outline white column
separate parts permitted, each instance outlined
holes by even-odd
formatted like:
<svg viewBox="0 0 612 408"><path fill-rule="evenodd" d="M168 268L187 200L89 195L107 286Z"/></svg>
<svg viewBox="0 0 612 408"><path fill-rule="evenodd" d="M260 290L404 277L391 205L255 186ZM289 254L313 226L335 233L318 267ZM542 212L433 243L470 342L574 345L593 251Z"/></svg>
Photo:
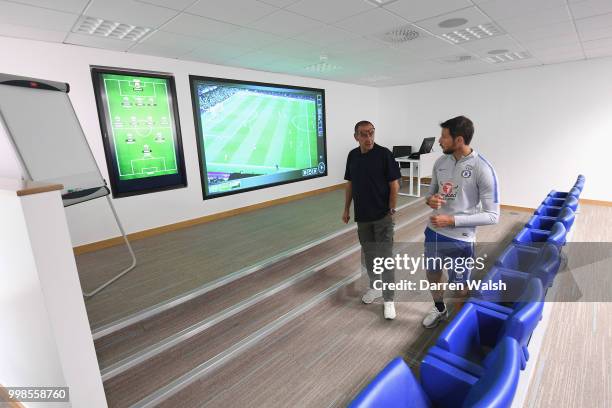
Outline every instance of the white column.
<svg viewBox="0 0 612 408"><path fill-rule="evenodd" d="M75 407L103 407L107 406L91 333L89 326L64 212L59 191L49 191L20 196L18 192L0 184L0 208L2 231L0 235L0 301L0 349L4 351L0 368L0 384L7 386L69 386L71 404Z"/></svg>

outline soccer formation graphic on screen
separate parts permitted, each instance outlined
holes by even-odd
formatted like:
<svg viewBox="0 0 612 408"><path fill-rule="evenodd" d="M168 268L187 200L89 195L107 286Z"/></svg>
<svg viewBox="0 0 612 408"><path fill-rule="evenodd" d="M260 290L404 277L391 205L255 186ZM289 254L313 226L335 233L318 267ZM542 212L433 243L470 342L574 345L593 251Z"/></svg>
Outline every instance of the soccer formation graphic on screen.
<svg viewBox="0 0 612 408"><path fill-rule="evenodd" d="M104 74L103 80L107 102L108 116L111 127L112 139L120 180L126 180L173 174L178 173L176 157L174 131L168 97L168 90L167 81L162 78L141 77L109 74Z"/></svg>
<svg viewBox="0 0 612 408"><path fill-rule="evenodd" d="M201 154L204 160L205 178L205 188L208 195L215 195L237 190L249 189L326 174L323 116L323 94L314 90L310 90L239 84L216 83L196 80L193 85L197 98Z"/></svg>

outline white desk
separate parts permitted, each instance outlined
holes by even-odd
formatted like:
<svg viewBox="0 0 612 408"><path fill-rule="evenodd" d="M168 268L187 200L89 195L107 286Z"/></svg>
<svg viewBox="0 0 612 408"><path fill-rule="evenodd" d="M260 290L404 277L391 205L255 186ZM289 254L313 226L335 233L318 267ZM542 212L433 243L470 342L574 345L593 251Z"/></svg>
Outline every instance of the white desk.
<svg viewBox="0 0 612 408"><path fill-rule="evenodd" d="M433 165L438 158L442 156L442 152L435 152L431 152L426 154L422 154L419 159L411 159L407 156L395 158L396 162L401 163L410 163L409 174L409 188L408 193L398 193L399 195L420 197L421 178L427 177L431 177L433 170ZM413 178L415 165L417 169L416 174L417 179L416 194L414 192L414 183Z"/></svg>

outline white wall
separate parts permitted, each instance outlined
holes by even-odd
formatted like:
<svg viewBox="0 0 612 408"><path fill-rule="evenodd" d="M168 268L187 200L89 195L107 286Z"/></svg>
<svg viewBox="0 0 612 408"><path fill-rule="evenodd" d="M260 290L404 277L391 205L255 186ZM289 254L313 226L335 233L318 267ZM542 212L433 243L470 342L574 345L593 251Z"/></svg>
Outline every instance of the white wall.
<svg viewBox="0 0 612 408"><path fill-rule="evenodd" d="M342 182L346 155L356 145L352 135L352 127L358 120L367 119L376 123L378 118L378 91L374 88L308 78L276 74L207 64L66 45L0 37L0 48L4 52L0 62L0 72L66 82L71 85L70 98L103 174L108 179L90 72L90 65L98 65L168 72L175 74L181 128L188 182L187 188L118 199L114 202L127 232L134 232L274 199L336 184ZM188 78L188 74L221 77L321 88L326 90L328 177L279 186L236 195L203 201L201 189L196 140ZM68 208L67 212L73 245L79 245L119 235L105 200L96 200ZM0 177L11 177L19 173L14 155L4 135L0 135Z"/></svg>
<svg viewBox="0 0 612 408"><path fill-rule="evenodd" d="M612 201L612 190L609 185L609 171L606 164L612 151L612 59L608 58L508 71L381 89L378 127L394 145L411 145L417 150L423 138L440 135L439 123L452 117L463 114L473 120L476 129L472 145L493 163L499 176L502 204L535 207L552 188L565 192L573 184L578 173L586 175L586 184L581 198Z"/></svg>

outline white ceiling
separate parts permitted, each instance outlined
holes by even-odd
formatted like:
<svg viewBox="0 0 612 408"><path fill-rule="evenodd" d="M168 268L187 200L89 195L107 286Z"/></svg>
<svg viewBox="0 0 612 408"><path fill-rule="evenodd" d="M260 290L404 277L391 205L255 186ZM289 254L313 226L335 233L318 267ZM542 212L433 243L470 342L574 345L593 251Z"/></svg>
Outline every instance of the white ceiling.
<svg viewBox="0 0 612 408"><path fill-rule="evenodd" d="M612 56L612 0L211 0L0 0L0 36L24 38L233 66L375 86L388 86L576 60ZM136 42L75 33L83 15L150 29L149 33ZM442 35L481 24L492 24L502 31L500 35L457 44L447 41ZM527 52L530 58L500 63L487 62L491 51ZM387 42L388 33L402 29L418 36L412 40L399 43ZM450 19L466 19L467 23L451 28L441 28L439 24Z"/></svg>

